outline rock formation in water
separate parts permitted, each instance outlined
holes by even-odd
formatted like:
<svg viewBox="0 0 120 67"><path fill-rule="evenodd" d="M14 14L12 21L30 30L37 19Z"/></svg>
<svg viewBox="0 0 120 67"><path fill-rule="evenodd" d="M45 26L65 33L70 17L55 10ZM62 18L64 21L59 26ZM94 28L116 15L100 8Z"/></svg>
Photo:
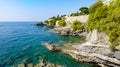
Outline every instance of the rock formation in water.
<svg viewBox="0 0 120 67"><path fill-rule="evenodd" d="M42 22L39 22L33 25L37 26L42 26L46 25Z"/></svg>
<svg viewBox="0 0 120 67"><path fill-rule="evenodd" d="M27 64L23 63L18 65L17 67L62 67L59 65L53 64L45 61L45 59L44 61L43 59L39 61L41 62L35 65L31 63L29 64ZM13 65L12 67L14 67ZM16 67L16 66L15 65L15 67Z"/></svg>

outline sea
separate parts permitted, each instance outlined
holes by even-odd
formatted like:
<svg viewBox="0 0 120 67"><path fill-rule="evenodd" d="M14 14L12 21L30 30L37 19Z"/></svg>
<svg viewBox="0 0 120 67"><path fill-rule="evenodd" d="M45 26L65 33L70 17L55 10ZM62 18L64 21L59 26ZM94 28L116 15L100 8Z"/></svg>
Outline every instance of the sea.
<svg viewBox="0 0 120 67"><path fill-rule="evenodd" d="M74 36L63 36L55 33L50 30L54 29L52 27L42 26L35 26L33 25L37 22L0 22L0 67L6 67L17 66L18 64L25 63L30 63L34 64L34 65L39 63L40 61L40 59L44 59L49 62L52 63L60 65L64 67L93 67L93 65L91 64L80 62L78 62L73 59L69 56L59 52L54 52L50 51L43 46L42 43L45 42L54 43L54 44L62 46L65 43L71 43L78 42L78 43L83 41L83 39L82 37Z"/></svg>

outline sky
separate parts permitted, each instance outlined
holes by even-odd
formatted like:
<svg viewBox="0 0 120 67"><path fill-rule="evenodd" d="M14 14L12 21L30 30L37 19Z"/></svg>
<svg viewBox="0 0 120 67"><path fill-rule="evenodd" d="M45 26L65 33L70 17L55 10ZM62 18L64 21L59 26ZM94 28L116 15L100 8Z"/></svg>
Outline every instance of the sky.
<svg viewBox="0 0 120 67"><path fill-rule="evenodd" d="M79 11L79 8L83 6L91 7L89 6L91 5L97 1L98 0L0 0L0 21L43 21L51 17L51 16L64 15L64 14L69 15L71 13Z"/></svg>

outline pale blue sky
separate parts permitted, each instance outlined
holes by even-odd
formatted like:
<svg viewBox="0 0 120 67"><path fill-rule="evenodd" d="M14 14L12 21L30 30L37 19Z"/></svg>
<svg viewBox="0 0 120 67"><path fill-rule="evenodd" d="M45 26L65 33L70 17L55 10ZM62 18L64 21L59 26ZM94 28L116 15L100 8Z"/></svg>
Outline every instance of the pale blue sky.
<svg viewBox="0 0 120 67"><path fill-rule="evenodd" d="M68 15L73 12L77 12L80 7L85 6L89 7L91 5L97 1L98 0L0 0L0 21L38 21L42 20L42 21L49 18L49 17L58 15L59 14L61 15L66 14Z"/></svg>

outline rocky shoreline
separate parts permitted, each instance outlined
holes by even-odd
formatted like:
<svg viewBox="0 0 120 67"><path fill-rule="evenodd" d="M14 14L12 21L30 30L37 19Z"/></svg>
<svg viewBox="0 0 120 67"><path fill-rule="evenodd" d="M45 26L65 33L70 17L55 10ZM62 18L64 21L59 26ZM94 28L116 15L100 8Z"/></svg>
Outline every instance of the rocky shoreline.
<svg viewBox="0 0 120 67"><path fill-rule="evenodd" d="M78 30L76 31L72 30L69 28L63 29L65 28L61 29L63 28L56 28L54 29L55 33L63 35L67 35L76 36L81 36L85 37L88 33L83 30Z"/></svg>
<svg viewBox="0 0 120 67"><path fill-rule="evenodd" d="M92 63L100 65L102 67L120 67L120 60L119 55L120 57L120 51L116 50L117 51L112 51L108 48L103 46L104 47L100 46L96 46L88 45L83 44L85 45L80 44L82 45L74 45L70 48L59 48L57 45L56 47L48 43L44 43L44 46L47 48L52 50L53 51L59 51L65 54L69 55L77 61L82 62ZM75 48L77 47L81 47L79 49ZM56 49L53 49L54 48Z"/></svg>
<svg viewBox="0 0 120 67"><path fill-rule="evenodd" d="M54 64L48 62L43 59L42 60L41 59L39 63L35 65L31 63L29 64L23 63L16 66L11 66L14 67L62 67L62 66Z"/></svg>

